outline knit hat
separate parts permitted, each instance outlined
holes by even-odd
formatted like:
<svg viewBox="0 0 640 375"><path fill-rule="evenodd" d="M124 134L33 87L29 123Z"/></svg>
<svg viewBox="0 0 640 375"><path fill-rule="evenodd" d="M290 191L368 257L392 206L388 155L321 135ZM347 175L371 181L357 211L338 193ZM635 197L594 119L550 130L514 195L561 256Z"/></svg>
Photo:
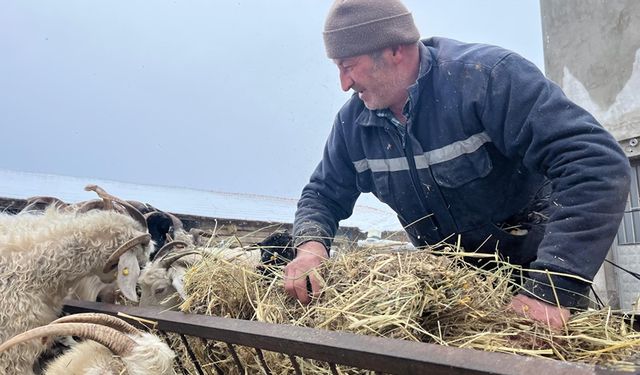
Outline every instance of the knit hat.
<svg viewBox="0 0 640 375"><path fill-rule="evenodd" d="M326 19L323 35L328 58L339 59L370 53L393 45L413 43L418 41L420 37L410 12L399 0L336 0L333 4Z"/></svg>

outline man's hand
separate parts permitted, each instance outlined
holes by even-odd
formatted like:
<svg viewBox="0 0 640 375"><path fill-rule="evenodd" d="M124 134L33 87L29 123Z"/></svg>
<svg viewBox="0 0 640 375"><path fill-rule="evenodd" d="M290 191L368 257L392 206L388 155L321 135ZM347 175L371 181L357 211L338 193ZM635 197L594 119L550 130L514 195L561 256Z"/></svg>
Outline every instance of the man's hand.
<svg viewBox="0 0 640 375"><path fill-rule="evenodd" d="M508 308L517 314L538 322L541 322L548 325L554 329L559 329L563 328L568 320L570 313L568 309L563 307L559 307L525 295L519 294L512 298L512 300Z"/></svg>
<svg viewBox="0 0 640 375"><path fill-rule="evenodd" d="M313 296L317 296L320 291L320 285L318 281L311 271L320 265L324 260L328 258L327 251L322 243L315 241L310 241L300 245L297 249L297 254L294 260L289 263L285 268L284 272L285 278L285 289L292 297L296 298L304 304L310 303L311 297L307 289L307 280L310 281Z"/></svg>

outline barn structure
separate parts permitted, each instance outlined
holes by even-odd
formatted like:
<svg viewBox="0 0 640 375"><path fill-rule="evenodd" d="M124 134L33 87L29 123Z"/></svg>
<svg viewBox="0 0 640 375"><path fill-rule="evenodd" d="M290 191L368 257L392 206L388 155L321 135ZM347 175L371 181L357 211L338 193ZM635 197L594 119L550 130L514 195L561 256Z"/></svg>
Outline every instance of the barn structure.
<svg viewBox="0 0 640 375"><path fill-rule="evenodd" d="M568 97L586 109L615 136L629 158L632 168L631 192L622 223L609 255L609 260L633 272L640 272L640 138L640 2L632 0L601 1L597 0L541 0L541 8L546 76L560 85ZM624 309L638 309L640 282L630 274L606 262L594 281L596 291L612 305Z"/></svg>

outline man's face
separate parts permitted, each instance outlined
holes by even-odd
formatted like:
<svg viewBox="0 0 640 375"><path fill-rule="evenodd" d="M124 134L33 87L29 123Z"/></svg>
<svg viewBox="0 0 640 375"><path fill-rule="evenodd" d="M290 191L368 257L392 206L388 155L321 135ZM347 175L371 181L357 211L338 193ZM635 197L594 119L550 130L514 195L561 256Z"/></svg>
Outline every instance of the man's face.
<svg viewBox="0 0 640 375"><path fill-rule="evenodd" d="M394 65L391 58L391 50L387 49L380 53L375 58L370 55L361 55L344 59L334 60L340 71L340 76L341 86L344 91L353 90L358 93L359 97L364 103L367 108L371 110L388 108L397 105L403 106L406 99L407 91L398 80Z"/></svg>

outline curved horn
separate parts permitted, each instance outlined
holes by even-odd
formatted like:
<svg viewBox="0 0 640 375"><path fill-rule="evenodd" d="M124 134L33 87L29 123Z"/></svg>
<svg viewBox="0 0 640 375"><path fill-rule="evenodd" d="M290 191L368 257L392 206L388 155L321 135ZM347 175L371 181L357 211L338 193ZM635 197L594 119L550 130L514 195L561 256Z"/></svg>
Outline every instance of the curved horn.
<svg viewBox="0 0 640 375"><path fill-rule="evenodd" d="M103 269L103 273L107 273L111 271L116 264L117 264L120 257L123 254L138 245L143 244L148 244L151 239L151 234L145 233L128 241L119 247L108 259Z"/></svg>
<svg viewBox="0 0 640 375"><path fill-rule="evenodd" d="M62 317L50 323L50 324L73 323L88 323L100 325L112 328L125 334L139 334L140 332L138 329L123 320L107 314L91 313L80 313Z"/></svg>
<svg viewBox="0 0 640 375"><path fill-rule="evenodd" d="M20 211L22 212L34 208L39 205L44 205L44 208L51 206L54 206L60 209L66 208L69 204L65 202L58 198L49 196L34 196L27 199L25 207Z"/></svg>
<svg viewBox="0 0 640 375"><path fill-rule="evenodd" d="M148 229L147 223L145 218L139 210L138 210L127 202L126 201L116 200L116 202L123 206L131 217L139 223L141 224L145 231L149 230Z"/></svg>
<svg viewBox="0 0 640 375"><path fill-rule="evenodd" d="M147 203L143 203L138 201L132 200L127 200L125 201L134 207L144 215L150 212L157 211L157 209L151 205Z"/></svg>
<svg viewBox="0 0 640 375"><path fill-rule="evenodd" d="M186 256L191 255L197 254L198 255L202 255L202 253L198 251L187 251L185 252L181 252L176 254L170 255L165 256L164 258L159 261L160 266L167 269L176 261Z"/></svg>
<svg viewBox="0 0 640 375"><path fill-rule="evenodd" d="M107 205L111 202L116 202L123 206L132 218L139 222L146 230L148 229L145 218L140 212L140 211L126 201L108 193L102 188L97 185L92 184L85 187L85 191L93 191L101 198L105 201L105 205Z"/></svg>
<svg viewBox="0 0 640 375"><path fill-rule="evenodd" d="M94 199L96 200L91 200L84 203L78 208L77 212L82 213L84 213L94 209L104 210L105 208L105 203L104 201L99 199Z"/></svg>
<svg viewBox="0 0 640 375"><path fill-rule="evenodd" d="M181 220L171 213L165 212L170 219L171 219L174 230L179 229L183 229L184 226Z"/></svg>
<svg viewBox="0 0 640 375"><path fill-rule="evenodd" d="M174 248L178 248L183 249L189 246L188 245L187 243L182 241L173 241L164 245L161 249L156 252L154 258L156 259L160 259L171 252Z"/></svg>
<svg viewBox="0 0 640 375"><path fill-rule="evenodd" d="M214 237L212 233L196 228L190 228L189 233L192 237L195 244L200 244L209 241L201 238L205 238L210 239Z"/></svg>
<svg viewBox="0 0 640 375"><path fill-rule="evenodd" d="M102 188L99 186L94 184L90 184L90 185L85 186L84 190L87 191L94 191L101 199L106 200L111 200L115 201L119 199L108 193Z"/></svg>
<svg viewBox="0 0 640 375"><path fill-rule="evenodd" d="M38 327L17 335L0 345L0 352L5 351L16 345L38 338L54 336L78 336L95 341L107 347L115 354L119 356L126 356L133 350L136 345L135 341L124 334L112 328L95 324L83 323L62 323Z"/></svg>

